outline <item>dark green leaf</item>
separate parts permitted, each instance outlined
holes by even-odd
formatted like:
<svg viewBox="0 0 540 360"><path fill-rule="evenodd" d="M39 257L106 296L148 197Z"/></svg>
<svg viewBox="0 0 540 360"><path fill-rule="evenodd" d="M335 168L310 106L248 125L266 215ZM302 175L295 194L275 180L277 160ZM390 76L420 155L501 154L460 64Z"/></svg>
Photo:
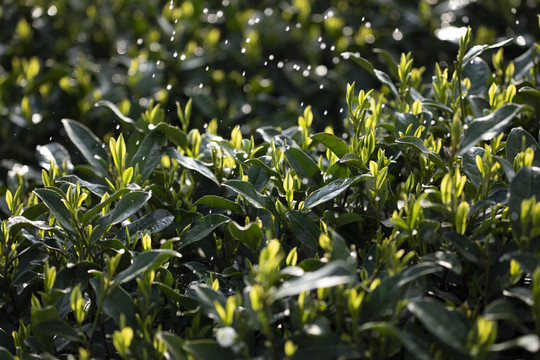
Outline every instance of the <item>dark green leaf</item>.
<svg viewBox="0 0 540 360"><path fill-rule="evenodd" d="M465 68L472 63L469 62L476 57L479 56L486 51L493 49L496 49L505 46L513 41L514 40L510 38L502 41L498 43L491 45L478 45L474 46L471 48L469 50L465 55L463 59L463 67Z"/></svg>
<svg viewBox="0 0 540 360"><path fill-rule="evenodd" d="M531 198L532 196L536 196L537 201L540 201L540 168L534 167L524 167L515 176L510 185L510 195L509 204L510 220L513 233L516 238L520 238L522 234L521 211L521 205L522 201Z"/></svg>
<svg viewBox="0 0 540 360"><path fill-rule="evenodd" d="M521 152L530 147L534 152L534 159L535 163L540 162L540 148L538 144L534 138L530 133L526 131L521 128L513 128L508 136L505 147L506 153L506 158L512 165L517 154Z"/></svg>
<svg viewBox="0 0 540 360"><path fill-rule="evenodd" d="M7 349L2 346L0 346L0 360L13 360L14 358L12 354Z"/></svg>
<svg viewBox="0 0 540 360"><path fill-rule="evenodd" d="M214 231L217 227L230 221L229 217L219 214L210 214L196 221L189 230L186 231L181 238L181 240L178 249L181 249L189 245L199 241L203 239Z"/></svg>
<svg viewBox="0 0 540 360"><path fill-rule="evenodd" d="M347 144L343 140L332 134L326 133L319 133L311 136L311 139L315 142L323 144L339 158L340 158L349 152Z"/></svg>
<svg viewBox="0 0 540 360"><path fill-rule="evenodd" d="M475 146L478 142L492 139L505 129L508 124L516 117L523 107L512 103L508 103L503 105L492 113L483 117L475 119L471 122L460 142L459 147L458 155L463 155L473 146Z"/></svg>
<svg viewBox="0 0 540 360"><path fill-rule="evenodd" d="M127 229L130 235L130 236L134 236L138 231L142 231L146 233L153 234L157 232L161 231L169 226L174 221L174 217L171 213L166 210L162 209L158 209L154 211L145 215L139 219L127 225ZM126 237L126 227L122 227L117 233L117 237L122 240Z"/></svg>
<svg viewBox="0 0 540 360"><path fill-rule="evenodd" d="M157 338L161 341L166 345L167 350L174 360L187 360L187 357L183 349L184 343L180 337L173 333L166 331L162 331L157 334Z"/></svg>
<svg viewBox="0 0 540 360"><path fill-rule="evenodd" d="M187 169L194 171L209 179L218 185L221 185L213 172L209 170L207 166L202 162L200 160L182 155L174 148L167 148L165 154L178 161L180 165L181 165Z"/></svg>
<svg viewBox="0 0 540 360"><path fill-rule="evenodd" d="M124 122L130 124L135 124L134 120L122 114L121 112L116 105L109 101L105 100L99 100L95 105L95 106L99 106L106 107L112 110L117 117Z"/></svg>
<svg viewBox="0 0 540 360"><path fill-rule="evenodd" d="M157 126L149 125L149 129L153 130L153 132L163 132L170 141L176 145L184 149L188 147L188 141L187 136L180 128L168 124L161 121Z"/></svg>
<svg viewBox="0 0 540 360"><path fill-rule="evenodd" d="M81 339L77 333L72 327L61 321L48 321L46 322L40 322L37 326L37 330L42 334L50 336L59 336L69 340L75 341L79 341Z"/></svg>
<svg viewBox="0 0 540 360"><path fill-rule="evenodd" d="M45 204L48 208L51 213L54 217L60 224L65 230L70 232L75 233L75 231L71 224L71 216L67 208L62 201L62 196L56 191L51 188L42 188L40 189L35 189L34 192Z"/></svg>
<svg viewBox="0 0 540 360"><path fill-rule="evenodd" d="M304 206L304 210L309 210L321 204L331 200L335 200L338 196L348 189L348 187L355 183L359 181L363 181L372 177L369 175L361 175L351 178L343 179L339 179L335 180L328 184L311 193L305 201Z"/></svg>
<svg viewBox="0 0 540 360"><path fill-rule="evenodd" d="M97 204L92 208L86 212L83 216L82 220L82 224L85 224L101 211L103 208L122 197L122 196L130 191L130 188L124 188L117 191L110 196L104 201Z"/></svg>
<svg viewBox="0 0 540 360"><path fill-rule="evenodd" d="M294 170L299 177L311 187L315 189L319 187L322 181L322 177L321 172L316 162L309 156L301 150L297 148L291 147L285 151L286 158L289 164Z"/></svg>
<svg viewBox="0 0 540 360"><path fill-rule="evenodd" d="M113 279L116 283L122 283L127 282L133 279L143 272L149 270L155 270L164 263L172 256L180 258L181 254L173 250L159 249L148 250L141 253L136 256L135 257L132 264L126 269L116 275Z"/></svg>
<svg viewBox="0 0 540 360"><path fill-rule="evenodd" d="M351 265L345 261L339 260L335 260L315 271L306 273L302 276L293 280L284 282L275 295L275 299L279 299L300 294L300 293L320 288L325 288L334 287L339 285L351 283L356 281L356 271Z"/></svg>
<svg viewBox="0 0 540 360"><path fill-rule="evenodd" d="M484 148L476 147L472 147L463 155L462 160L462 164L463 170L473 185L478 188L482 182L482 175L476 163L476 156L480 156L482 158L485 152Z"/></svg>
<svg viewBox="0 0 540 360"><path fill-rule="evenodd" d="M291 224L291 230L295 238L302 244L302 248L311 255L315 255L318 248L319 237L321 232L314 220L307 214L297 211L287 211L287 217Z"/></svg>
<svg viewBox="0 0 540 360"><path fill-rule="evenodd" d="M241 206L236 203L232 201L219 196L211 195L205 195L194 203L193 205L198 206L202 205L217 208L225 209L230 210L236 213L242 213Z"/></svg>
<svg viewBox="0 0 540 360"><path fill-rule="evenodd" d="M540 98L540 91L533 88L529 86L524 86L518 90L519 93L523 93L531 95L537 98Z"/></svg>
<svg viewBox="0 0 540 360"><path fill-rule="evenodd" d="M529 274L534 274L535 270L540 267L540 259L537 255L530 253L513 252L507 253L503 256L503 259L508 260L512 259L519 263L520 266L523 271Z"/></svg>
<svg viewBox="0 0 540 360"><path fill-rule="evenodd" d="M254 187L255 191L260 191L264 189L271 177L269 172L263 167L256 165L258 164L253 164L249 169L247 174L248 176L248 180Z"/></svg>
<svg viewBox="0 0 540 360"><path fill-rule="evenodd" d="M416 264L409 267L404 271L400 274L401 278L398 283L397 286L401 287L411 282L416 280L421 277L437 272L441 270L441 266L435 263L419 263L421 264Z"/></svg>
<svg viewBox="0 0 540 360"><path fill-rule="evenodd" d="M470 61L464 69L462 76L462 78L470 78L471 85L467 93L469 95L483 95L487 92L488 86L488 81L491 76L491 70L486 62L482 58L476 57Z"/></svg>
<svg viewBox="0 0 540 360"><path fill-rule="evenodd" d="M131 166L135 167L137 164L141 175L141 180L144 181L149 177L162 158L162 149L167 143L166 139L163 133L158 131L154 131L147 135L138 146L137 151L131 160Z"/></svg>
<svg viewBox="0 0 540 360"><path fill-rule="evenodd" d="M103 312L112 319L117 325L121 325L121 315L124 315L126 319L126 324L133 327L137 326L137 321L135 317L136 309L133 299L121 286L115 286L105 298L103 302ZM96 298L101 298L101 278L91 278L90 283L96 294Z"/></svg>
<svg viewBox="0 0 540 360"><path fill-rule="evenodd" d="M450 270L457 275L461 275L462 271L462 266L460 262L457 258L452 252L446 251L437 251L434 253L428 254L422 257L422 261L425 263L431 262L438 265L442 267Z"/></svg>
<svg viewBox="0 0 540 360"><path fill-rule="evenodd" d="M384 335L388 335L397 339L402 343L409 352L419 359L427 360L431 359L430 354L424 349L417 344L413 335L400 331L394 326L390 323L386 322L367 322L360 327L360 331L365 332L363 331L371 332L375 331L379 333Z"/></svg>
<svg viewBox="0 0 540 360"><path fill-rule="evenodd" d="M215 309L215 302L218 302L221 306L225 307L226 303L226 297L221 293L204 284L198 284L190 287L187 292L187 296L191 298L196 299L199 303L201 307L204 314L214 320L218 320L219 316Z"/></svg>
<svg viewBox="0 0 540 360"><path fill-rule="evenodd" d="M114 225L119 223L127 219L137 211L143 206L144 206L151 197L151 193L142 191L134 191L129 193L122 197L118 203L110 213L100 219L99 222L101 224L110 225Z"/></svg>
<svg viewBox="0 0 540 360"><path fill-rule="evenodd" d="M463 258L472 263L477 264L481 264L481 255L480 250L476 244L476 243L471 240L465 236L461 234L454 232L450 232L443 235L444 239L452 243L463 257Z"/></svg>
<svg viewBox="0 0 540 360"><path fill-rule="evenodd" d="M407 305L408 310L415 315L418 320L424 325L426 329L438 339L460 353L465 353L467 348L467 335L469 331L469 326L464 317L457 311L447 309L441 303L429 300L412 299Z"/></svg>
<svg viewBox="0 0 540 360"><path fill-rule="evenodd" d="M90 164L99 176L107 176L108 172L106 165L108 157L104 143L85 126L73 120L63 119L62 122L67 134L71 141L78 149L89 164Z"/></svg>
<svg viewBox="0 0 540 360"><path fill-rule="evenodd" d="M58 178L54 180L60 183L65 183L75 185L79 184L82 187L87 189L91 192L101 197L107 192L110 191L108 187L104 185L90 182L84 180L75 175L69 175Z"/></svg>
<svg viewBox="0 0 540 360"><path fill-rule="evenodd" d="M64 165L68 171L72 171L74 169L69 152L64 146L58 143L53 142L45 145L38 145L36 149L37 157L39 164L42 168L49 169L51 160L53 160L56 167L62 168Z"/></svg>
<svg viewBox="0 0 540 360"><path fill-rule="evenodd" d="M7 229L11 229L12 234L15 234L19 232L21 228L28 226L42 230L49 231L53 230L54 228L50 226L46 223L44 221L38 220L33 221L26 218L22 216L13 216L8 219L6 227Z"/></svg>
<svg viewBox="0 0 540 360"><path fill-rule="evenodd" d="M184 350L192 355L195 359L202 360L229 359L234 359L235 357L231 350L228 348L224 348L220 347L216 341L212 340L194 340L190 341L186 341L184 345Z"/></svg>
<svg viewBox="0 0 540 360"><path fill-rule="evenodd" d="M224 186L243 196L251 205L257 208L262 209L266 209L270 212L274 207L274 205L270 198L260 194L256 191L251 183L239 180L230 180L223 183L223 187Z"/></svg>
<svg viewBox="0 0 540 360"><path fill-rule="evenodd" d="M407 136L396 139L396 143L410 145L418 151L419 151L424 155L428 157L428 159L434 163L442 169L442 170L447 171L447 168L445 164L442 160L439 154L432 151L428 150L421 139L413 136Z"/></svg>
<svg viewBox="0 0 540 360"><path fill-rule="evenodd" d="M264 236L263 231L259 224L255 222L251 222L245 226L240 225L234 221L230 221L228 225L228 229L233 237L238 240L255 253L259 247L261 240Z"/></svg>

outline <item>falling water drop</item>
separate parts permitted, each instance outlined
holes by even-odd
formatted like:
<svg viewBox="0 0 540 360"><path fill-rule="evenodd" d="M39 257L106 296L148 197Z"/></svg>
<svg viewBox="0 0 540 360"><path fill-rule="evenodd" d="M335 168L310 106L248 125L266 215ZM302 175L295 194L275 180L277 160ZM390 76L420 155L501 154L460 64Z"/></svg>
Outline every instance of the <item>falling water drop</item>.
<svg viewBox="0 0 540 360"><path fill-rule="evenodd" d="M175 59L178 55L178 53L176 50L173 54L173 56Z"/></svg>
<svg viewBox="0 0 540 360"><path fill-rule="evenodd" d="M286 33L287 32L290 30L290 26L287 26L285 29Z"/></svg>
<svg viewBox="0 0 540 360"><path fill-rule="evenodd" d="M167 90L171 90L172 89L172 85L170 84L168 84L166 88Z"/></svg>

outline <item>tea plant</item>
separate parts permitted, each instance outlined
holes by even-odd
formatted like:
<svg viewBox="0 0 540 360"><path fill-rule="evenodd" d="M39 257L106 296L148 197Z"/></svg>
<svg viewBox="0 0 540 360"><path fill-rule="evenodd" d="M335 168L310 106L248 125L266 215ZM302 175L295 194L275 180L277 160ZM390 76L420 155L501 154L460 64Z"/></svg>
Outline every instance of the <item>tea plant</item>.
<svg viewBox="0 0 540 360"><path fill-rule="evenodd" d="M169 119L158 104L151 104L137 120L129 117L111 101L97 104L115 112L124 131L101 138L80 122L63 119L65 133L86 164L74 164L66 146L53 142L38 148L42 170L40 185L19 176L16 188L4 191L8 215L0 228L1 358L123 358L127 359L284 358L401 358L440 359L533 358L540 348L540 276L538 251L540 228L540 170L538 166L538 44L533 45L526 60L505 61L503 47L509 42L469 47L470 30L466 31L453 67L436 66L431 83L422 82L423 68L415 68L413 54L403 54L397 63L388 55L389 75L361 57L350 56L384 85L380 89L356 92L354 82L346 86L348 116L341 135L332 126L315 134L311 107L306 107L296 126L285 128L266 126L247 138L235 126L226 137L218 135L218 121L210 121L204 133L191 126L192 102L177 105L177 119ZM483 57L492 55L492 67Z"/></svg>

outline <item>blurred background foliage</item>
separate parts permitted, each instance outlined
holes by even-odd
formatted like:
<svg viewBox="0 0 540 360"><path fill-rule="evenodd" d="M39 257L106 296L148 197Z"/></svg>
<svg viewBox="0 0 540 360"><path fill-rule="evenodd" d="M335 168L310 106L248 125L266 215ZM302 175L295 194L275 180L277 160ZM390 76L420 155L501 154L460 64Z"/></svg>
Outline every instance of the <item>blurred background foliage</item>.
<svg viewBox="0 0 540 360"><path fill-rule="evenodd" d="M121 124L108 108L94 106L98 100L108 100L117 105L124 114L137 119L146 108L159 104L166 122L178 123L175 102L185 104L189 97L194 101L192 125L202 130L212 118L220 123L219 130L229 131L238 124L245 135L264 125L292 126L307 105L312 105L315 116L313 127L319 131L329 124L339 129L343 121L346 84L355 80L357 88L379 87L376 80L341 53L354 52L384 68L384 57L398 58L401 52L413 52L415 67L426 67L424 75L433 73L432 67L437 60L442 67L451 66L457 50L457 41L467 25L473 28L473 44L492 43L512 36L516 41L505 49L505 58L513 58L522 53L539 37L537 19L538 5L536 0L423 0L419 1L357 0L223 1L97 0L3 0L0 11L0 180L8 173L23 173L32 178L36 145L65 140L60 119L71 118L83 122L101 137L120 131Z"/></svg>

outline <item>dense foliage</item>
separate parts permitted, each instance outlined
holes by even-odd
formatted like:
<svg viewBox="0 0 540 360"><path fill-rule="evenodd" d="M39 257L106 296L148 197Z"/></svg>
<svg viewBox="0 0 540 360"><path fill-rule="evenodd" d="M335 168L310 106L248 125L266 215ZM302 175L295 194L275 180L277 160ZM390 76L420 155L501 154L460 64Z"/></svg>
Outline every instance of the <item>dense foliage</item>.
<svg viewBox="0 0 540 360"><path fill-rule="evenodd" d="M361 90L328 64L325 76L297 86L324 85L328 99L343 91L344 120L315 125L316 112L306 101L294 124L277 122L263 105L266 95L298 103L288 109L293 113L302 102L272 77L272 91L254 90L267 75L255 72L262 51L268 51L255 37L254 10L245 9L233 1L227 2L240 19L238 23L188 0L158 14L150 2L112 2L120 7L86 6L89 22L106 30L80 35L84 24L70 23L82 49L93 49L96 59L74 63L13 57L0 84L3 112L12 121L2 122L3 152L24 163L3 163L10 170L2 187L0 242L0 359L63 358L187 359L244 358L494 359L534 358L540 349L540 147L539 44L524 38L529 47L517 56L511 39L472 45L473 34L468 28L459 41L457 54L444 56L445 65L417 63L414 52L397 55L380 51L385 67L347 45L342 57L371 79L374 90ZM202 16L237 44L246 43L246 57L253 51L250 91L237 103L238 84L229 81L235 70L221 68L225 81L208 92L190 92L180 85L217 75L200 69L216 65L224 51L221 34L212 46L209 27L196 32L196 20ZM199 45L187 46L179 69L158 66L170 52L160 46L159 30L149 31L146 19L137 23L122 6L144 9L141 16L155 16L164 33L179 17L183 35L201 40L205 55L194 55ZM313 16L308 2L295 1L293 7L265 16L281 24L288 10L304 31L305 46L318 43L316 29L332 35L337 47L346 23L331 26ZM118 68L93 63L113 44L120 54L120 36L125 36L125 57L110 59ZM101 71L114 71L129 97L116 93ZM53 58L75 45L68 41L41 50ZM401 15L413 5L366 1L366 9L400 6ZM56 111L78 113L77 120L46 121ZM299 51L320 61L328 54L316 47ZM85 3L74 1L53 5L60 13ZM168 81L177 81L179 96L159 88ZM114 28L125 22L136 25L127 36ZM20 13L2 6L4 19L18 19ZM63 130L55 141L40 138L59 127ZM212 111L210 103L228 113L223 122ZM52 38L58 28L44 20L46 25L25 30L49 29ZM306 99L320 106L320 93L313 91ZM237 117L239 104L249 105L253 111ZM38 6L7 4L33 13ZM21 51L22 42L15 42L3 51ZM236 123L249 117L247 135ZM340 0L332 11L349 13ZM305 78L294 69L280 75ZM213 119L203 127L197 118ZM419 2L426 12L432 2ZM274 39L286 47L287 39Z"/></svg>

